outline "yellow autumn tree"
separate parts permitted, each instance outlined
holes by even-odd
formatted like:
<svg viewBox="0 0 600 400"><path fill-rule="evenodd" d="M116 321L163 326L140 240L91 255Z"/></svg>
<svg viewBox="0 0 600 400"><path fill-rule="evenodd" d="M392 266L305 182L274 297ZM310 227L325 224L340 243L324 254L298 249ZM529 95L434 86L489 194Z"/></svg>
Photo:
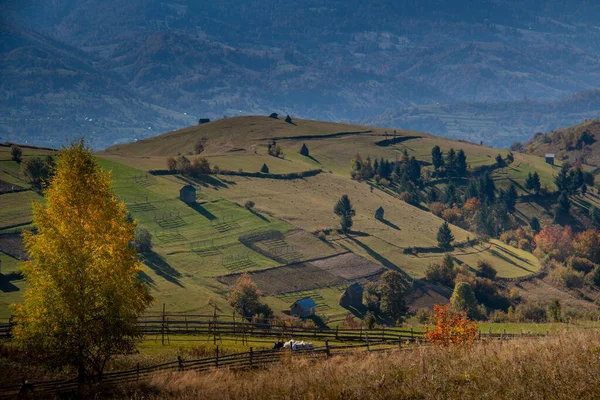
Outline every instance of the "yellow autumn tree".
<svg viewBox="0 0 600 400"><path fill-rule="evenodd" d="M141 265L131 244L134 237L134 224L128 221L125 205L116 199L110 184L110 175L101 169L89 149L80 141L62 150L56 165L55 174L45 192L46 203L33 203L33 222L37 231L24 233L24 242L30 260L23 265L23 272L29 287L24 293L24 304L14 306L16 326L14 332L15 340L33 357L39 357L60 365L71 365L78 370L80 378L93 374L101 375L104 368L113 355L131 353L141 336L136 321L152 301L147 287L137 279Z"/></svg>

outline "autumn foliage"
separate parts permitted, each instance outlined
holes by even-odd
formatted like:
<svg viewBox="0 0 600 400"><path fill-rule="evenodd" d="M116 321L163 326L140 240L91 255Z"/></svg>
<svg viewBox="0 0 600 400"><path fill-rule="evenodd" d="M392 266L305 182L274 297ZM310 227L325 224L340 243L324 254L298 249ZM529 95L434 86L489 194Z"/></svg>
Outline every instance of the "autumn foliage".
<svg viewBox="0 0 600 400"><path fill-rule="evenodd" d="M61 152L53 179L44 193L46 202L33 204L33 222L37 231L24 233L24 242L29 258L22 268L28 286L24 295L24 304L15 306L14 338L31 356L38 356L61 366L70 364L78 369L80 375L101 374L112 355L132 353L141 335L137 321L152 300L147 287L137 279L142 267L133 246L135 224L128 221L125 204L117 200L111 187L109 174L101 170L90 150L80 142Z"/></svg>
<svg viewBox="0 0 600 400"><path fill-rule="evenodd" d="M546 227L535 236L536 249L537 255L548 255L559 261L563 261L573 252L573 233L570 227L562 227L558 225L554 225Z"/></svg>
<svg viewBox="0 0 600 400"><path fill-rule="evenodd" d="M450 346L471 343L474 341L477 333L477 328L475 323L469 320L464 312L458 313L451 313L448 305L434 305L434 312L435 328L427 331L425 335L427 341L437 345L446 346Z"/></svg>

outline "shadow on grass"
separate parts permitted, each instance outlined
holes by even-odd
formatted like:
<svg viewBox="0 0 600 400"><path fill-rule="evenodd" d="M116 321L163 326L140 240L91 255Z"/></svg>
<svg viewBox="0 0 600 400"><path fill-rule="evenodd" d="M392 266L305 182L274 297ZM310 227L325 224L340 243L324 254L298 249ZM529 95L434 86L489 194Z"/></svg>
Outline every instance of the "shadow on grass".
<svg viewBox="0 0 600 400"><path fill-rule="evenodd" d="M14 272L7 274L0 274L0 292L8 293L11 292L15 292L21 290L10 281L17 280L22 280L22 274Z"/></svg>
<svg viewBox="0 0 600 400"><path fill-rule="evenodd" d="M503 254L502 254L494 249L490 249L490 253L495 256L502 259L508 263L518 268L528 272L531 273L536 272L531 270L530 270L516 263L507 256Z"/></svg>
<svg viewBox="0 0 600 400"><path fill-rule="evenodd" d="M186 204L191 208L195 210L195 211L199 213L210 221L216 220L218 218L217 217L198 203L194 202L195 203Z"/></svg>
<svg viewBox="0 0 600 400"><path fill-rule="evenodd" d="M143 271L140 271L139 270L137 279L141 282L153 288L156 288L155 280Z"/></svg>
<svg viewBox="0 0 600 400"><path fill-rule="evenodd" d="M383 218L382 219L378 219L379 221L392 228L396 230L400 230L400 228L396 225L389 221Z"/></svg>
<svg viewBox="0 0 600 400"><path fill-rule="evenodd" d="M268 223L272 222L269 220L264 216L255 210L253 209L248 209L252 214L264 221Z"/></svg>
<svg viewBox="0 0 600 400"><path fill-rule="evenodd" d="M142 254L142 261L159 276L160 276L166 280L183 288L185 286L180 283L179 279L182 275L175 269L169 265L165 259L161 256L153 251Z"/></svg>
<svg viewBox="0 0 600 400"><path fill-rule="evenodd" d="M206 188L210 187L216 190L219 190L219 188L226 188L229 186L225 182L212 175L202 175L197 177L183 176L179 175L175 175L178 179L186 183L191 184L197 184L201 186Z"/></svg>
<svg viewBox="0 0 600 400"><path fill-rule="evenodd" d="M372 257L385 267L399 272L408 277L406 273L402 271L393 263L386 258L382 256L378 253L365 244L351 236L348 236L349 239L360 247L364 250Z"/></svg>
<svg viewBox="0 0 600 400"><path fill-rule="evenodd" d="M312 320L318 328L323 329L329 329L327 325L320 316L316 315L313 315L313 316L306 318Z"/></svg>

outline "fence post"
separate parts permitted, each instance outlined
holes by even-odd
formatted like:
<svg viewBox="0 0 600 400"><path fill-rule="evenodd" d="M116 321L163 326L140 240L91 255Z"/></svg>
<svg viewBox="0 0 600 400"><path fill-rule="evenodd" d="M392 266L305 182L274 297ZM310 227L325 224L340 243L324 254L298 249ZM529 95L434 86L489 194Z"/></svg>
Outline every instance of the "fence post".
<svg viewBox="0 0 600 400"><path fill-rule="evenodd" d="M329 343L327 340L325 344L326 346L326 357L329 357L330 355Z"/></svg>
<svg viewBox="0 0 600 400"><path fill-rule="evenodd" d="M369 345L369 341L368 332L365 333L366 340L367 350L370 351Z"/></svg>
<svg viewBox="0 0 600 400"><path fill-rule="evenodd" d="M164 343L165 325L165 311L166 305L164 302L163 305L162 321L161 328L161 342L164 347Z"/></svg>
<svg viewBox="0 0 600 400"><path fill-rule="evenodd" d="M215 365L218 369L219 365L219 347L217 344L216 348L216 352Z"/></svg>
<svg viewBox="0 0 600 400"><path fill-rule="evenodd" d="M179 356L177 357L178 361L178 369L181 373L184 369L183 365L183 361L181 357L182 356Z"/></svg>
<svg viewBox="0 0 600 400"><path fill-rule="evenodd" d="M478 339L481 340L481 329L479 329L478 334Z"/></svg>
<svg viewBox="0 0 600 400"><path fill-rule="evenodd" d="M401 347L402 337L400 336L398 336L398 348L401 349Z"/></svg>
<svg viewBox="0 0 600 400"><path fill-rule="evenodd" d="M252 366L253 364L253 349L251 345L250 349L249 354L250 365Z"/></svg>
<svg viewBox="0 0 600 400"><path fill-rule="evenodd" d="M138 362L137 361L136 370L136 381L139 382L140 367L140 363Z"/></svg>

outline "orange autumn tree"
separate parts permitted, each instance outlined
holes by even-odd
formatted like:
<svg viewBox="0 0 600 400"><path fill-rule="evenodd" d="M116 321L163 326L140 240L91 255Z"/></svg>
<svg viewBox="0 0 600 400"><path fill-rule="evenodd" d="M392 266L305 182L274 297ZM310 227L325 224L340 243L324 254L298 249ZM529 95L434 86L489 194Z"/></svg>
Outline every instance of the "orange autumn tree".
<svg viewBox="0 0 600 400"><path fill-rule="evenodd" d="M475 323L469 320L464 312L456 313L451 313L448 305L433 305L435 325L434 329L428 329L425 335L427 341L434 344L444 346L450 346L469 343L473 342L477 334L477 328Z"/></svg>
<svg viewBox="0 0 600 400"><path fill-rule="evenodd" d="M53 178L44 193L46 202L33 204L33 222L37 231L24 233L24 242L29 258L22 268L28 287L24 295L24 304L14 306L16 326L14 332L15 339L30 355L47 360L58 366L71 365L78 370L80 378L93 374L100 374L113 355L133 353L137 341L142 337L136 321L152 301L146 286L137 279L141 264L132 245L135 225L128 220L125 204L117 200L110 186L110 176L100 168L90 150L80 141L61 151Z"/></svg>

